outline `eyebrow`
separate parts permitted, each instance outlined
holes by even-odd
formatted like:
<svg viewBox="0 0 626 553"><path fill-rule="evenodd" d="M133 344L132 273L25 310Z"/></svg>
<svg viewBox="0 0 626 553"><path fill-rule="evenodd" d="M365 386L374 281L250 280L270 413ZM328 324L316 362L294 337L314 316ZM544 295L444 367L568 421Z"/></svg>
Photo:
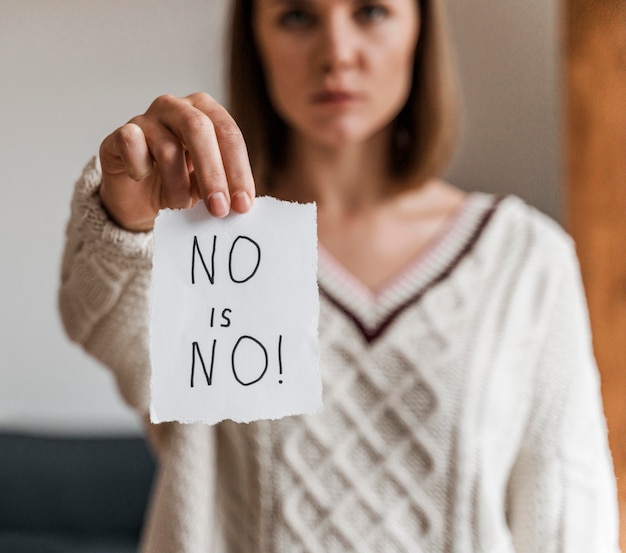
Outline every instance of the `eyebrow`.
<svg viewBox="0 0 626 553"><path fill-rule="evenodd" d="M274 5L311 5L313 2L310 0L270 0L273 6Z"/></svg>
<svg viewBox="0 0 626 553"><path fill-rule="evenodd" d="M273 6L311 6L315 4L315 0L268 0L271 4ZM359 5L366 4L372 0L349 0L349 3Z"/></svg>

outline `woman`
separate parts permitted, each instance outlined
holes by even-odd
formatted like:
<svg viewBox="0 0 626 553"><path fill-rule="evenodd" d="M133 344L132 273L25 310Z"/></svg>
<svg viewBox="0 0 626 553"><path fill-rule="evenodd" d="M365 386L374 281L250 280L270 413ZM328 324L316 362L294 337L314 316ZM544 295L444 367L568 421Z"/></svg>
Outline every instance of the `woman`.
<svg viewBox="0 0 626 553"><path fill-rule="evenodd" d="M231 75L232 116L209 96L163 97L103 141L99 159L89 164L76 188L63 266L60 306L68 334L111 368L126 400L143 414L149 411L148 307L152 225L160 207L185 208L202 199L214 217L249 211L257 189L286 200L317 201L320 250L320 351L325 391L322 414L242 425L226 422L216 426L167 424L145 425L159 459L159 471L144 534L143 551L291 551L617 552L615 487L579 275L572 244L555 225L514 197L499 200L483 194L466 194L439 179L455 139L456 103L440 2L436 0L251 0L235 2Z"/></svg>

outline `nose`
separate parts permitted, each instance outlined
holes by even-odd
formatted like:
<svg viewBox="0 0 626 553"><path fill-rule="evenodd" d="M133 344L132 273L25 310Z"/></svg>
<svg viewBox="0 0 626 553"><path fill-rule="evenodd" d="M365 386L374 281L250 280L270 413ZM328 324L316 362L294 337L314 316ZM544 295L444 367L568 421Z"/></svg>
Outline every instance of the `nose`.
<svg viewBox="0 0 626 553"><path fill-rule="evenodd" d="M358 58L358 42L355 30L348 17L344 14L333 14L326 17L320 26L319 41L319 64L322 71L327 74L330 74L352 68L356 65Z"/></svg>

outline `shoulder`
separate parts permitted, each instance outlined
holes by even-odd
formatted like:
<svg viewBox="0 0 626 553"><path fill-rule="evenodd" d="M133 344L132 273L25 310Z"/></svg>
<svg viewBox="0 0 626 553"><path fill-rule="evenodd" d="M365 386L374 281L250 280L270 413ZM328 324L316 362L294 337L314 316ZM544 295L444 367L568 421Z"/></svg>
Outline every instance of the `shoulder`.
<svg viewBox="0 0 626 553"><path fill-rule="evenodd" d="M480 200L488 206L485 216L487 220L470 256L476 271L476 276L489 292L489 297L513 308L533 324L545 319L544 315L550 314L557 298L572 288L568 285L576 282L576 288L580 289L580 271L573 240L557 222L516 196L497 197L480 194Z"/></svg>
<svg viewBox="0 0 626 553"><path fill-rule="evenodd" d="M496 210L503 221L511 225L542 233L550 242L571 244L571 239L559 223L538 209L516 195L508 195L495 199L497 206Z"/></svg>
<svg viewBox="0 0 626 553"><path fill-rule="evenodd" d="M575 246L573 240L560 224L536 208L530 205L520 198L513 195L498 197L480 193L483 202L490 203L492 211L488 214L489 220L485 225L484 234L484 240L492 250L497 247L501 252L501 259L508 259L523 258L529 261L537 262L544 266L558 266L575 255Z"/></svg>

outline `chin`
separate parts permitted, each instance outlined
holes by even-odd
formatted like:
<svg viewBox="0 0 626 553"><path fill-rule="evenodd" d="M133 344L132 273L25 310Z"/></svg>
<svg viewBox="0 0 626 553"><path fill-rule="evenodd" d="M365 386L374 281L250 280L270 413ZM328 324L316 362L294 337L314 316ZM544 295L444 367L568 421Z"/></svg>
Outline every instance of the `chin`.
<svg viewBox="0 0 626 553"><path fill-rule="evenodd" d="M379 133L382 128L366 125L327 125L322 128L318 128L301 129L300 133L307 139L321 146L334 149L346 148L360 145L366 142Z"/></svg>
<svg viewBox="0 0 626 553"><path fill-rule="evenodd" d="M342 148L361 145L376 137L380 137L389 126L397 114L397 110L388 109L384 110L370 110L366 113L362 110L357 112L340 114L326 114L322 116L303 117L301 112L292 122L297 132L306 139L322 146L333 148Z"/></svg>
<svg viewBox="0 0 626 553"><path fill-rule="evenodd" d="M342 149L357 146L366 141L367 137L360 135L356 135L352 133L337 133L329 136L317 137L310 137L312 141L321 146L331 149Z"/></svg>

